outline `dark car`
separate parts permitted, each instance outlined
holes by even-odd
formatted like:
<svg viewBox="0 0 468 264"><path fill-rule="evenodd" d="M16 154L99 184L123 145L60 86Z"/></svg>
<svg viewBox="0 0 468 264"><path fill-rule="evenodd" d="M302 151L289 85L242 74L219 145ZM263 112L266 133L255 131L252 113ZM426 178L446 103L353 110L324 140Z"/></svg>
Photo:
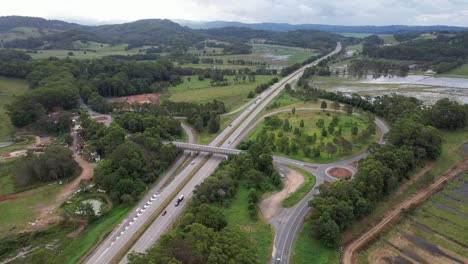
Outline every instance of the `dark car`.
<svg viewBox="0 0 468 264"><path fill-rule="evenodd" d="M163 216L167 214L167 210L165 210L161 215Z"/></svg>

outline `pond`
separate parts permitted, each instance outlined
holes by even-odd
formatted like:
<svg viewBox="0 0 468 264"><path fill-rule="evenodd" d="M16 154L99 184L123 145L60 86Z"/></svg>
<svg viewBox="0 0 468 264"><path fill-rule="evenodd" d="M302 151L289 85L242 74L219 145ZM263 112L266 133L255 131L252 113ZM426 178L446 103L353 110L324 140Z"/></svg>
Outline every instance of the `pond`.
<svg viewBox="0 0 468 264"><path fill-rule="evenodd" d="M14 144L13 142L0 142L0 148L10 146Z"/></svg>

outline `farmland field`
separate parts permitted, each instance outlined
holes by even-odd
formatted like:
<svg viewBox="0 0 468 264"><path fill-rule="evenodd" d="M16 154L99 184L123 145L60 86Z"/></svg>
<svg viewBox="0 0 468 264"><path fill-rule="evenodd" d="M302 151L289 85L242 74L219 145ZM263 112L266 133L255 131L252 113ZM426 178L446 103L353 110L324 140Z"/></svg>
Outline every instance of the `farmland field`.
<svg viewBox="0 0 468 264"><path fill-rule="evenodd" d="M37 53L27 53L34 59L46 59L50 57L55 57L63 59L68 57L78 59L94 59L112 55L121 55L125 56L130 55L134 55L139 53L139 49L135 48L135 49L126 50L128 45L126 44L113 45L97 43L98 42L89 42L85 44L76 40L74 44L75 49L81 49L79 50L38 50ZM68 55L69 52L73 52L73 56Z"/></svg>
<svg viewBox="0 0 468 264"><path fill-rule="evenodd" d="M413 261L425 263L467 263L468 257L468 173L458 177L441 191L415 210L408 213L406 219L394 228L367 251L363 252L359 255L359 263L374 263L385 260L392 261L402 260L403 261Z"/></svg>
<svg viewBox="0 0 468 264"><path fill-rule="evenodd" d="M308 58L319 53L314 50L295 47L291 47L275 45L259 44L252 44L252 54L224 55L220 55L200 56L203 58L222 59L224 61L224 65L202 64L188 64L184 66L207 68L215 67L218 68L254 68L257 66L239 65L233 65L227 64L228 60L241 60L259 62L268 64L273 68L280 68L297 63L301 63ZM216 50L216 54L220 51Z"/></svg>

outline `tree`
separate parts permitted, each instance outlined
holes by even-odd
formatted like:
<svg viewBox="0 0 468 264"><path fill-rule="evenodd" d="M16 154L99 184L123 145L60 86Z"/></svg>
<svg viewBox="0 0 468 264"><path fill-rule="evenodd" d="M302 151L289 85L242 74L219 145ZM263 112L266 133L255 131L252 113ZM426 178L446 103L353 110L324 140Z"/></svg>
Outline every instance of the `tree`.
<svg viewBox="0 0 468 264"><path fill-rule="evenodd" d="M86 202L82 202L77 206L76 213L87 218L90 221L95 218L95 212L91 203Z"/></svg>
<svg viewBox="0 0 468 264"><path fill-rule="evenodd" d="M325 149L327 153L328 153L330 157L334 155L337 151L337 146L330 142L329 141L326 145Z"/></svg>
<svg viewBox="0 0 468 264"><path fill-rule="evenodd" d="M327 102L326 101L322 101L321 104L321 108L324 112L327 108Z"/></svg>
<svg viewBox="0 0 468 264"><path fill-rule="evenodd" d="M291 130L291 127L288 119L285 119L283 125L283 129L286 133L287 132Z"/></svg>
<svg viewBox="0 0 468 264"><path fill-rule="evenodd" d="M347 104L346 104L343 109L344 109L345 112L349 115L351 115L353 112L353 107L351 105Z"/></svg>
<svg viewBox="0 0 468 264"><path fill-rule="evenodd" d="M322 136L323 137L327 137L328 135L327 130L323 127L321 132Z"/></svg>
<svg viewBox="0 0 468 264"><path fill-rule="evenodd" d="M300 122L300 127L303 128L304 126L304 121L302 118Z"/></svg>
<svg viewBox="0 0 468 264"><path fill-rule="evenodd" d="M196 207L197 212L195 216L195 222L203 225L209 228L213 228L215 231L219 231L225 227L227 226L227 222L223 213L218 209L207 204L201 204L197 209Z"/></svg>
<svg viewBox="0 0 468 264"><path fill-rule="evenodd" d="M340 109L341 107L339 102L337 101L333 101L332 106L335 111L341 110Z"/></svg>
<svg viewBox="0 0 468 264"><path fill-rule="evenodd" d="M319 128L323 128L325 125L325 120L321 118L320 117L316 123L316 126Z"/></svg>
<svg viewBox="0 0 468 264"><path fill-rule="evenodd" d="M215 133L219 131L220 125L219 118L218 116L214 116L209 120L208 125L209 133Z"/></svg>
<svg viewBox="0 0 468 264"><path fill-rule="evenodd" d="M292 114L294 115L296 112L296 108L294 106L292 109Z"/></svg>
<svg viewBox="0 0 468 264"><path fill-rule="evenodd" d="M354 126L351 128L351 132L353 136L356 136L358 133L358 127L356 126Z"/></svg>

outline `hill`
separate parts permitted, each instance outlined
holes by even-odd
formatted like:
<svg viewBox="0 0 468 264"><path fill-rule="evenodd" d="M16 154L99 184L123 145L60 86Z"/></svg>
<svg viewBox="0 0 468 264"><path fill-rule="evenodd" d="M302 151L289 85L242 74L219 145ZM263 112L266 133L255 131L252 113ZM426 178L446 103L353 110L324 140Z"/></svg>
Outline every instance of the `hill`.
<svg viewBox="0 0 468 264"><path fill-rule="evenodd" d="M277 23L250 23L234 22L220 21L202 22L183 20L173 20L180 24L187 26L193 29L208 29L230 27L242 27L259 30L282 31L307 30L317 30L338 33L359 33L382 34L391 34L415 31L425 32L436 31L460 31L467 30L467 27L446 26L442 25L424 26L391 25L383 26L372 26L368 25L362 26L327 25L321 24L299 24Z"/></svg>
<svg viewBox="0 0 468 264"><path fill-rule="evenodd" d="M36 28L42 30L48 30L63 31L74 28L79 27L79 24L70 23L58 20L47 20L43 18L34 17L12 16L4 16L0 18L0 33L7 32L15 28L21 27Z"/></svg>
<svg viewBox="0 0 468 264"><path fill-rule="evenodd" d="M129 43L129 46L136 47L146 45L171 45L190 46L205 39L201 34L187 27L183 27L178 24L166 19L146 19L133 22L121 24L96 26L94 27L85 27L84 30L94 33L104 38L108 39L113 43Z"/></svg>

